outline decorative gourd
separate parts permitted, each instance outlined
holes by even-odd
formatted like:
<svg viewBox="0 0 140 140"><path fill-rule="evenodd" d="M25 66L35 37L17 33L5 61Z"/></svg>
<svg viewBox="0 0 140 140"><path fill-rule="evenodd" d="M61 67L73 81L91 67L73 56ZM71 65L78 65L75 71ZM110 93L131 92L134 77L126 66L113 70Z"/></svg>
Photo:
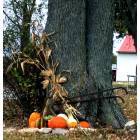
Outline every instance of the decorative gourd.
<svg viewBox="0 0 140 140"><path fill-rule="evenodd" d="M39 117L35 122L36 128L40 128L41 126L41 119Z"/></svg>
<svg viewBox="0 0 140 140"><path fill-rule="evenodd" d="M36 122L35 121L32 121L29 123L29 127L32 128L36 128Z"/></svg>
<svg viewBox="0 0 140 140"><path fill-rule="evenodd" d="M64 118L67 122L68 118L66 114L58 114L57 116Z"/></svg>
<svg viewBox="0 0 140 140"><path fill-rule="evenodd" d="M34 128L36 127L36 120L41 118L41 114L37 112L33 112L30 116L28 122L29 120L28 124L29 122L29 127Z"/></svg>
<svg viewBox="0 0 140 140"><path fill-rule="evenodd" d="M61 117L57 116L55 117L51 118L53 119L48 120L48 127L51 128L67 128L67 123L65 119Z"/></svg>
<svg viewBox="0 0 140 140"><path fill-rule="evenodd" d="M42 118L38 118L35 122L36 128L42 128L47 126L47 121L43 120Z"/></svg>
<svg viewBox="0 0 140 140"><path fill-rule="evenodd" d="M53 116L51 115L46 115L42 118L47 121L51 119Z"/></svg>
<svg viewBox="0 0 140 140"><path fill-rule="evenodd" d="M78 123L77 122L75 118L74 120L74 118L70 113L67 121L67 124L69 128L73 128L77 127Z"/></svg>
<svg viewBox="0 0 140 140"><path fill-rule="evenodd" d="M79 125L84 128L90 128L90 123L89 123L86 121L83 121L79 122Z"/></svg>

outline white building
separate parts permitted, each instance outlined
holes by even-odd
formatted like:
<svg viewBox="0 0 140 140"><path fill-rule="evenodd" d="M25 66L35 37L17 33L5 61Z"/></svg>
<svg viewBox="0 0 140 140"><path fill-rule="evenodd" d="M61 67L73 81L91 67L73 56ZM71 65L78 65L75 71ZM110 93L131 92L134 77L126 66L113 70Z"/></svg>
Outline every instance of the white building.
<svg viewBox="0 0 140 140"><path fill-rule="evenodd" d="M129 81L134 81L134 79L136 75L136 68L137 56L136 49L134 45L134 41L132 37L133 36L126 35L123 39L123 40L118 50L117 51L117 62L116 77L116 81L128 81L128 77L130 77Z"/></svg>
<svg viewBox="0 0 140 140"><path fill-rule="evenodd" d="M113 35L113 54L116 55L117 55L117 51L118 49L121 45L123 41L123 37L118 37L120 34L118 32L114 32Z"/></svg>

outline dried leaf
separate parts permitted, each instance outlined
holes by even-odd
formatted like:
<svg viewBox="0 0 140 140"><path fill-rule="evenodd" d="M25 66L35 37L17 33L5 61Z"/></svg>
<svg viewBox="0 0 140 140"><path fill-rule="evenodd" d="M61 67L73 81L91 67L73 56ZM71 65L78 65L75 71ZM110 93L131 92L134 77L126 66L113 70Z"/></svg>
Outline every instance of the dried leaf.
<svg viewBox="0 0 140 140"><path fill-rule="evenodd" d="M56 83L59 83L59 80L61 76L61 74L59 74L56 76L56 80L55 78Z"/></svg>
<svg viewBox="0 0 140 140"><path fill-rule="evenodd" d="M60 92L60 88L58 84L54 84L52 90L52 91L54 94Z"/></svg>
<svg viewBox="0 0 140 140"><path fill-rule="evenodd" d="M47 62L51 54L52 50L50 48L46 48L45 54L45 58L46 62Z"/></svg>
<svg viewBox="0 0 140 140"><path fill-rule="evenodd" d="M33 61L31 61L27 59L28 60L26 60L22 62L21 63L21 68L24 74L24 64L35 64L35 62Z"/></svg>
<svg viewBox="0 0 140 140"><path fill-rule="evenodd" d="M36 34L32 33L32 43L36 42L35 41L35 35Z"/></svg>
<svg viewBox="0 0 140 140"><path fill-rule="evenodd" d="M63 87L61 89L61 96L63 97L67 97L68 95L68 94L67 90Z"/></svg>
<svg viewBox="0 0 140 140"><path fill-rule="evenodd" d="M44 42L47 38L47 34L46 33L42 33L41 39L41 43L45 43Z"/></svg>
<svg viewBox="0 0 140 140"><path fill-rule="evenodd" d="M59 83L63 83L67 82L67 78L64 76L60 77L60 78L58 82Z"/></svg>
<svg viewBox="0 0 140 140"><path fill-rule="evenodd" d="M47 79L43 81L42 80L43 88L44 89L46 89L47 88L49 84L49 80Z"/></svg>
<svg viewBox="0 0 140 140"><path fill-rule="evenodd" d="M58 96L57 94L54 94L52 98L53 98L54 101L57 101L59 97Z"/></svg>
<svg viewBox="0 0 140 140"><path fill-rule="evenodd" d="M47 69L49 70L43 70L41 71L41 75L46 77L47 75L48 77L52 76L53 73L51 69Z"/></svg>
<svg viewBox="0 0 140 140"><path fill-rule="evenodd" d="M7 69L6 72L7 73L11 70L14 64L14 62L10 64Z"/></svg>
<svg viewBox="0 0 140 140"><path fill-rule="evenodd" d="M59 66L59 62L56 62L53 66L53 71L55 72L58 66Z"/></svg>
<svg viewBox="0 0 140 140"><path fill-rule="evenodd" d="M60 96L63 97L67 97L68 96L68 92L67 91L64 87L59 84L55 84L52 89L51 91L55 94L58 94L59 98Z"/></svg>

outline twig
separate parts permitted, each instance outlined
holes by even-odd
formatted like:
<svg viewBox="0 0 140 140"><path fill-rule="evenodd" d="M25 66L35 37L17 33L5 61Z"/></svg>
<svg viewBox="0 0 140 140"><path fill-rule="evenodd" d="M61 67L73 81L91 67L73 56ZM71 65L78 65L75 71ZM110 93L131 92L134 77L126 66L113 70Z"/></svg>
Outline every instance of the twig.
<svg viewBox="0 0 140 140"><path fill-rule="evenodd" d="M9 20L19 28L20 31L21 29L20 25L15 23L8 15L3 9L3 12Z"/></svg>

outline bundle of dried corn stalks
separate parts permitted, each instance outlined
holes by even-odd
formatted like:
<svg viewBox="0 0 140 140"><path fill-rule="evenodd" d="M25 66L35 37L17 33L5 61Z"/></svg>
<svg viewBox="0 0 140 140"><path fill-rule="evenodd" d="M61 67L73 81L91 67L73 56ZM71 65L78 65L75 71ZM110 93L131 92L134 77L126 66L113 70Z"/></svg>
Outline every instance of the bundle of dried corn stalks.
<svg viewBox="0 0 140 140"><path fill-rule="evenodd" d="M44 33L40 36L36 34L33 31L32 36L32 49L34 50L35 54L34 58L31 57L23 52L17 52L13 51L13 63L8 67L8 71L12 68L13 64L17 64L18 67L19 63L24 74L25 70L26 72L25 65L25 64L32 65L33 65L38 69L40 70L40 74L43 78L44 80L42 81L43 89L47 89L45 90L49 91L49 97L46 101L43 110L43 116L47 113L45 112L49 112L54 115L55 115L55 111L53 110L53 106L56 101L61 101L63 105L63 110L64 108L65 113L69 114L73 114L75 117L76 115L81 113L75 109L75 108L68 104L67 103L65 99L68 97L68 92L62 84L68 81L68 78L61 73L57 74L56 71L59 65L59 62L54 62L56 61L52 60L52 51L51 47L52 41L55 46L57 44L51 40L52 36L56 33L55 32L48 34Z"/></svg>

